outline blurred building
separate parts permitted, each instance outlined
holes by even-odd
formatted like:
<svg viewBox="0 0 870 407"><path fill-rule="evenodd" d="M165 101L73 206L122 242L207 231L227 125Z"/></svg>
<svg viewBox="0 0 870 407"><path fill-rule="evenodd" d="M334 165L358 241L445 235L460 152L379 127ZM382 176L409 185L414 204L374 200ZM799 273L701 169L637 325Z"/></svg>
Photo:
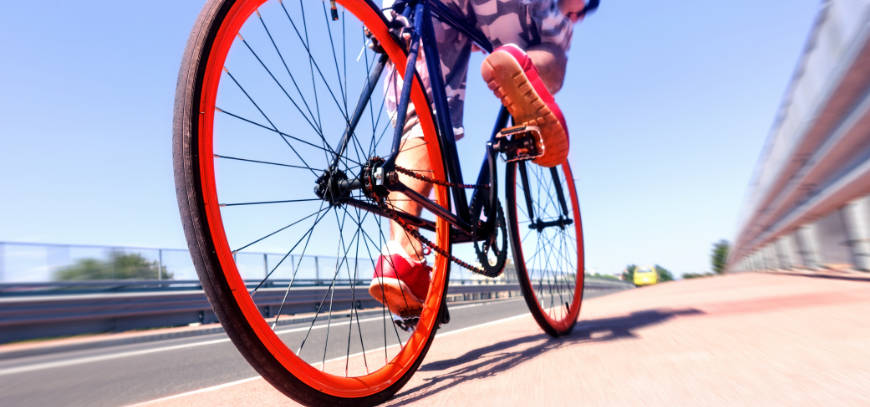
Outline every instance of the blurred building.
<svg viewBox="0 0 870 407"><path fill-rule="evenodd" d="M729 258L729 271L825 267L870 270L870 2L863 0L831 0L824 1L755 169L740 219L739 231Z"/></svg>

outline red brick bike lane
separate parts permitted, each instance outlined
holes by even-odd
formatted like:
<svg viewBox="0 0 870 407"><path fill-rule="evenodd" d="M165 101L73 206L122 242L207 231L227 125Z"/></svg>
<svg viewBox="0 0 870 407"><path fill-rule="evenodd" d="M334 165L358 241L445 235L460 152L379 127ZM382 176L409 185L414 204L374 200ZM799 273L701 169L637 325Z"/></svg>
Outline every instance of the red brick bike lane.
<svg viewBox="0 0 870 407"><path fill-rule="evenodd" d="M673 282L622 292L584 302L580 321L572 334L555 340L545 335L528 315L437 337L421 368L388 405L663 405L870 405L870 277L855 273L751 273ZM146 404L163 406L190 405L264 406L293 403L258 377L158 400Z"/></svg>

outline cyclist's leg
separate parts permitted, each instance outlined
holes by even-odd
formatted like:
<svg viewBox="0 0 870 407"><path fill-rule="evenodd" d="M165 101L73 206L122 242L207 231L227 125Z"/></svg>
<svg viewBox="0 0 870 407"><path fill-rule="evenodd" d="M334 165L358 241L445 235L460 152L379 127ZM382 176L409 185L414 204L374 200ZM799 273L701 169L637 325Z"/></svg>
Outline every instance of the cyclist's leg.
<svg viewBox="0 0 870 407"><path fill-rule="evenodd" d="M400 148L400 153L396 160L396 165L412 170L421 174L428 174L432 170L431 162L426 149L426 144L415 116L408 119L413 122L406 128L405 135ZM411 257L422 260L423 256L421 244L417 239L410 238L405 230L396 222L391 222L390 236L392 240L398 242ZM397 192L392 192L388 198L389 203L400 211L411 214L419 215L422 209L420 205L414 201L408 199L404 194ZM409 188L427 197L433 187L430 183L411 177L405 174L399 174L399 180Z"/></svg>
<svg viewBox="0 0 870 407"><path fill-rule="evenodd" d="M527 3L522 0L475 0L480 2L475 7L480 29L485 33L496 49L487 57L481 67L481 72L488 85L501 100L517 124L534 125L539 129L541 153L532 160L537 164L550 167L560 164L567 157L569 146L567 126L558 105L551 94L560 87L564 73L565 52L570 43L571 21L561 14L553 0L543 0Z"/></svg>
<svg viewBox="0 0 870 407"><path fill-rule="evenodd" d="M550 92L554 94L560 90L565 77L567 62L567 54L573 34L573 22L562 14L558 7L552 7L554 0L540 1L529 5L529 14L531 19L535 21L535 26L539 40L527 48L526 52L532 60L541 77Z"/></svg>
<svg viewBox="0 0 870 407"><path fill-rule="evenodd" d="M526 52L531 59L541 78L544 82L547 88L552 94L556 94L561 88L564 81L566 71L567 57L565 50L553 43L542 43L528 48Z"/></svg>
<svg viewBox="0 0 870 407"><path fill-rule="evenodd" d="M389 242L383 242L381 254L373 272L373 278L368 291L374 299L387 305L391 312L404 318L411 318L418 315L427 296L432 269L423 260L422 244L400 225L391 221ZM462 100L464 96L465 81L470 51L470 42L453 29L437 24L435 29L448 105L455 134L457 138L462 136ZM400 151L396 159L397 165L427 177L433 175L431 160L440 158L429 157L426 142L416 116L414 106L410 104L404 125ZM385 103L390 115L395 121L398 108L397 103L403 86L394 66L390 66L387 72ZM387 204L403 212L414 215L420 215L422 207L402 193L393 192L388 196ZM429 183L401 173L398 179L409 188L424 196L428 196L433 186ZM425 65L425 57L422 53L416 64L416 69L431 100L432 96L429 74Z"/></svg>
<svg viewBox="0 0 870 407"><path fill-rule="evenodd" d="M451 121L456 139L463 137L463 107L469 58L471 51L471 41L452 26L442 23L435 25L435 33ZM396 164L424 175L431 171L431 163L427 154L422 135L411 105L405 127L402 145ZM411 257L419 259L423 257L419 241L409 237L401 226L394 222L391 225L391 240L397 241ZM397 97L400 92L402 81L392 73L387 76L392 79L387 83L387 107L391 115L395 113ZM417 203L408 200L402 193L394 193L389 196L391 204L407 213L419 215L422 209ZM405 185L423 195L428 196L432 186L427 183L402 174L399 178ZM416 68L431 100L432 96L428 71L421 56ZM467 14L469 7L467 0L454 0L446 4L460 13Z"/></svg>

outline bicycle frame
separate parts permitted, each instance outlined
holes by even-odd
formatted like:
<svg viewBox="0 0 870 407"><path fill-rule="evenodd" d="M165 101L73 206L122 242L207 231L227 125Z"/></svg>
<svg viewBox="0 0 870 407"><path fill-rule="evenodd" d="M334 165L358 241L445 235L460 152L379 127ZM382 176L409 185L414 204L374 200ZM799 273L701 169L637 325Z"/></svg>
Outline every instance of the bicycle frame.
<svg viewBox="0 0 870 407"><path fill-rule="evenodd" d="M424 208L445 219L451 224L451 241L456 242L472 241L478 238L477 221L485 208L493 210L497 201L496 172L494 156L490 149L483 160L476 184L489 186L489 194L484 195L479 187L473 188L470 207L464 188L455 184L463 184L461 169L443 81L439 54L434 32L433 17L455 28L467 36L479 47L488 52L492 52L492 46L483 33L458 14L437 0L398 0L392 8L407 18L413 28L407 62L403 77L407 78L416 74L416 64L421 44L426 55L425 62L429 73L432 103L436 112L437 136L448 181L452 183L451 192L454 211L439 205L422 195L398 182L388 186L390 190L401 192ZM383 168L386 173L395 169L395 161L399 151L410 98L411 81L405 81L398 104L396 126L390 156L386 157ZM387 61L383 57L371 71L368 83L359 100L364 101L370 96ZM362 112L359 107L352 117L348 129L339 145L339 155L346 147ZM507 126L509 115L503 105L500 109L489 143L493 142L498 132ZM400 214L404 220L414 226L433 231L435 223L409 214ZM378 214L383 214L380 208L370 203L350 198L347 203Z"/></svg>

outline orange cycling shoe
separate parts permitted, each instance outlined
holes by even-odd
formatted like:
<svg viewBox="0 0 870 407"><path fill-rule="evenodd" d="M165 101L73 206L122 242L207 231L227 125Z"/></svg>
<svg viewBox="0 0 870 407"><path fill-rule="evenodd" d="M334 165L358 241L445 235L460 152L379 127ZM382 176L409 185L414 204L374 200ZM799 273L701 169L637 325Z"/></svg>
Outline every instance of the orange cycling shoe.
<svg viewBox="0 0 870 407"><path fill-rule="evenodd" d="M369 293L376 300L387 306L391 313L404 318L415 317L420 315L429 288L431 267L423 261L413 259L409 256L398 242L390 241L383 250L376 264L373 277L369 287Z"/></svg>
<svg viewBox="0 0 870 407"><path fill-rule="evenodd" d="M530 57L520 48L514 44L507 44L496 49L484 59L481 68L482 75L489 87L502 102L515 121L515 125L531 125L540 127L543 154L533 160L536 164L547 167L553 167L565 161L569 150L569 142L566 122L561 111L539 75Z"/></svg>

